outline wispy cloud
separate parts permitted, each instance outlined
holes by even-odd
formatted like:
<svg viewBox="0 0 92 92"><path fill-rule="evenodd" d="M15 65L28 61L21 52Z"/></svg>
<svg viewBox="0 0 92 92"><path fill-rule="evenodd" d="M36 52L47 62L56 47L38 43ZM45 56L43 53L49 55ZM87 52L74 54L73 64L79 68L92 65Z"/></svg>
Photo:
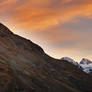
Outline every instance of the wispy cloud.
<svg viewBox="0 0 92 92"><path fill-rule="evenodd" d="M46 29L47 28L52 27L59 24L63 24L69 21L71 21L72 23L73 18L80 16L85 16L91 18L92 14L91 9L92 11L92 1L88 0L72 0L74 1L70 0L44 0L46 1L40 0L28 0L28 2L22 4L14 8L13 15L11 18L12 20L13 21L17 23L19 27L23 27L27 29L40 30Z"/></svg>

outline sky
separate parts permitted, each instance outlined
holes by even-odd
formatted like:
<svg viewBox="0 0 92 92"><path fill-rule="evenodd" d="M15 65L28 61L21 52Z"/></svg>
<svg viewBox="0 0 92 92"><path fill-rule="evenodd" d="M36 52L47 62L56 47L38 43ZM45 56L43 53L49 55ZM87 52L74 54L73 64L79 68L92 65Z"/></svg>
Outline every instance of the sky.
<svg viewBox="0 0 92 92"><path fill-rule="evenodd" d="M82 58L87 58L91 60L92 60L92 0L0 0L0 22L6 25L11 31L24 37L36 43L42 47L47 54L55 58L70 57L79 62Z"/></svg>

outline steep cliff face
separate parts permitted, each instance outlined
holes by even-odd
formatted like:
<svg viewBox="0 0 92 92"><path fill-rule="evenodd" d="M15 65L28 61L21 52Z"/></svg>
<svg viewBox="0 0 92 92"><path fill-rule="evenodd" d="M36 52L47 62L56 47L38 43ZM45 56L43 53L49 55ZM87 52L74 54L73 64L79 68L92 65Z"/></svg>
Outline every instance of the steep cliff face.
<svg viewBox="0 0 92 92"><path fill-rule="evenodd" d="M6 27L2 24L0 24L0 92L92 92L92 76L88 75L79 69L74 65L68 62L63 61L55 59L50 57L45 53L41 47L35 44L29 40L19 36L13 33Z"/></svg>

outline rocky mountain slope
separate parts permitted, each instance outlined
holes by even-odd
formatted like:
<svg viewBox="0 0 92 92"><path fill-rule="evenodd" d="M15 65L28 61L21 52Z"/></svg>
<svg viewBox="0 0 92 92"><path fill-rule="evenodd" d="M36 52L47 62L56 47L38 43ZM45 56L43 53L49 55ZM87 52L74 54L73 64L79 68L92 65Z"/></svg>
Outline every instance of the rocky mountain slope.
<svg viewBox="0 0 92 92"><path fill-rule="evenodd" d="M29 40L19 36L13 33L6 27L2 24L0 24L0 92L92 92L92 76L89 75L84 72L76 66L68 62L65 61L67 60L58 60L51 57L46 54L41 47L35 44Z"/></svg>

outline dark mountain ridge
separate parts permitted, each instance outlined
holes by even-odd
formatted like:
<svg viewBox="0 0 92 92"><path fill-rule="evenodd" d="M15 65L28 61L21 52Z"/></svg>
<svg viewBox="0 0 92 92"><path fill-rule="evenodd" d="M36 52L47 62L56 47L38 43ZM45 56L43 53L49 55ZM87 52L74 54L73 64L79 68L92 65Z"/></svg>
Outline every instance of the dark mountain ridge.
<svg viewBox="0 0 92 92"><path fill-rule="evenodd" d="M92 76L87 74L80 69L78 68L74 65L68 62L61 60L55 59L47 55L41 47L35 44L31 41L22 37L19 36L11 32L7 27L2 24L0 24L0 92L92 92Z"/></svg>

